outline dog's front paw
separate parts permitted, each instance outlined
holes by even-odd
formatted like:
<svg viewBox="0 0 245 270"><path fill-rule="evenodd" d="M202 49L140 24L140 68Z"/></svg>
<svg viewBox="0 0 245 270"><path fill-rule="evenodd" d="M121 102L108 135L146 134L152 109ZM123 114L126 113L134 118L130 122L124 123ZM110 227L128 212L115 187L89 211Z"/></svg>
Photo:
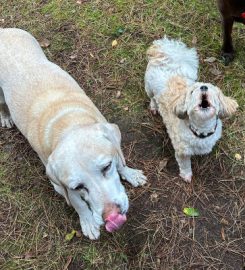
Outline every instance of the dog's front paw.
<svg viewBox="0 0 245 270"><path fill-rule="evenodd" d="M135 187L144 185L146 183L147 179L146 177L141 170L133 169L128 167L124 167L122 172L121 173L122 178L127 181Z"/></svg>
<svg viewBox="0 0 245 270"><path fill-rule="evenodd" d="M91 240L94 240L99 238L100 234L100 227L103 223L103 221L101 217L97 217L96 215L92 215L92 212L91 215L80 218L80 223L82 230L83 234Z"/></svg>
<svg viewBox="0 0 245 270"><path fill-rule="evenodd" d="M234 52L222 52L221 56L223 60L225 66L229 65L234 59Z"/></svg>
<svg viewBox="0 0 245 270"><path fill-rule="evenodd" d="M149 108L150 111L152 115L156 116L158 114L158 110L157 109L153 109Z"/></svg>
<svg viewBox="0 0 245 270"><path fill-rule="evenodd" d="M192 177L192 173L185 173L181 172L180 175L185 182L190 183L191 183Z"/></svg>

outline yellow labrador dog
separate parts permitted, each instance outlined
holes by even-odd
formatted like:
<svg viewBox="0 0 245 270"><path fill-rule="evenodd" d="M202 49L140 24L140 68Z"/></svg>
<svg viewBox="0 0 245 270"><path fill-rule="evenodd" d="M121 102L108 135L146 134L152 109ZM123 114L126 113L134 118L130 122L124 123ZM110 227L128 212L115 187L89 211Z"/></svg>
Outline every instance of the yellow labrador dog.
<svg viewBox="0 0 245 270"><path fill-rule="evenodd" d="M105 223L107 231L111 232L119 228L126 220L126 213L128 209L128 198L124 188L120 181L120 176L134 186L144 185L146 178L141 171L126 167L124 156L120 148L121 136L118 127L114 124L109 124L92 102L71 76L53 63L48 61L37 41L28 33L19 29L0 29L0 118L2 127L11 127L14 123L30 143L33 148L38 154L46 168L46 172L57 192L65 197L68 204L73 206L79 215L81 227L84 235L92 239L97 239L100 234L100 226Z"/></svg>

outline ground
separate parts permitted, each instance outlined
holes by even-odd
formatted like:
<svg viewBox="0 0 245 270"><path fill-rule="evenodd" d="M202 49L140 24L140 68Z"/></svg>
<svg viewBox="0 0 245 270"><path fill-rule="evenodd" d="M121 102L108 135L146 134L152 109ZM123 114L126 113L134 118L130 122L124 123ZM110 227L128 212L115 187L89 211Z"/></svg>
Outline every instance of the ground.
<svg viewBox="0 0 245 270"><path fill-rule="evenodd" d="M127 223L119 232L110 235L103 230L99 241L90 241L83 237L74 239L69 242L65 241L65 235L73 229L79 230L79 221L76 212L65 204L65 200L54 192L45 174L44 168L36 154L16 128L8 129L0 128L0 198L1 202L0 215L0 268L5 270L34 269L48 270L107 269L114 269L213 270L244 270L245 185L244 158L245 140L244 115L245 93L245 27L236 24L233 32L234 42L237 51L235 60L230 66L225 66L220 58L221 36L220 18L214 1L172 0L96 0L92 1L44 0L40 1L20 0L5 1L0 0L0 27L18 27L31 32L42 44L47 57L69 72L84 89L108 120L118 124L121 130L123 139L123 148L127 162L130 166L142 169L148 177L148 183L145 187L135 188L125 184L130 198L130 209ZM171 144L160 117L153 117L148 110L149 101L144 91L143 77L146 65L145 51L153 40L165 35L181 39L189 45L197 47L200 59L200 80L217 84L226 94L236 98L240 106L238 112L232 118L224 120L224 130L222 138L210 154L205 157L193 157L193 166L194 176L192 184L186 184L178 175L178 169ZM183 207L197 207L201 213L199 218L188 218L183 213ZM111 44L116 39L118 43L114 48Z"/></svg>

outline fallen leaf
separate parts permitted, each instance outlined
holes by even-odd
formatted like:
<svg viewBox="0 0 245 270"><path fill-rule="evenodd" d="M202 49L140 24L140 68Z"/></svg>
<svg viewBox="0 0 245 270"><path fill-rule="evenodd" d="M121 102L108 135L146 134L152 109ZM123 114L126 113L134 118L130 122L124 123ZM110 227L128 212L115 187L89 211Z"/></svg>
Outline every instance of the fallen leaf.
<svg viewBox="0 0 245 270"><path fill-rule="evenodd" d="M223 218L222 218L220 222L221 224L228 225L229 224L227 220Z"/></svg>
<svg viewBox="0 0 245 270"><path fill-rule="evenodd" d="M117 40L113 40L112 43L112 47L116 47L118 44Z"/></svg>
<svg viewBox="0 0 245 270"><path fill-rule="evenodd" d="M241 160L242 158L240 154L238 153L237 152L234 156L237 161Z"/></svg>
<svg viewBox="0 0 245 270"><path fill-rule="evenodd" d="M119 98L121 95L121 91L117 91L116 96L116 98Z"/></svg>
<svg viewBox="0 0 245 270"><path fill-rule="evenodd" d="M77 232L76 230L76 236L77 238L81 238L82 237L82 233L79 229Z"/></svg>
<svg viewBox="0 0 245 270"><path fill-rule="evenodd" d="M152 202L157 202L158 200L158 194L155 192L153 192L150 196L151 203Z"/></svg>
<svg viewBox="0 0 245 270"><path fill-rule="evenodd" d="M72 55L71 54L69 58L72 59L72 60L77 58L77 55L75 54Z"/></svg>
<svg viewBox="0 0 245 270"><path fill-rule="evenodd" d="M44 38L39 42L41 47L44 48L46 48L50 46L50 41L48 39Z"/></svg>
<svg viewBox="0 0 245 270"><path fill-rule="evenodd" d="M159 162L158 170L161 172L162 170L163 172L163 170L166 166L168 162L168 158L165 158Z"/></svg>
<svg viewBox="0 0 245 270"><path fill-rule="evenodd" d="M127 111L129 110L129 106L128 108L127 106L123 108L126 112Z"/></svg>
<svg viewBox="0 0 245 270"><path fill-rule="evenodd" d="M194 208L184 208L183 210L184 211L182 212L188 216L194 217L198 217L200 214L198 209Z"/></svg>
<svg viewBox="0 0 245 270"><path fill-rule="evenodd" d="M49 237L48 236L48 235L45 231L43 234L43 238Z"/></svg>
<svg viewBox="0 0 245 270"><path fill-rule="evenodd" d="M67 241L71 241L74 237L76 233L76 230L73 229L71 232L71 233L66 234L65 239Z"/></svg>
<svg viewBox="0 0 245 270"><path fill-rule="evenodd" d="M114 9L116 8L112 7L108 9L108 13L110 14L114 12L116 10Z"/></svg>
<svg viewBox="0 0 245 270"><path fill-rule="evenodd" d="M210 71L213 75L217 76L221 74L222 72L216 68L211 68Z"/></svg>
<svg viewBox="0 0 245 270"><path fill-rule="evenodd" d="M225 232L223 226L221 229L221 237L224 242L225 240Z"/></svg>
<svg viewBox="0 0 245 270"><path fill-rule="evenodd" d="M197 37L195 35L192 40L192 44L195 45L197 44Z"/></svg>
<svg viewBox="0 0 245 270"><path fill-rule="evenodd" d="M212 63L216 61L217 59L214 57L209 57L205 59L204 58L204 62Z"/></svg>
<svg viewBox="0 0 245 270"><path fill-rule="evenodd" d="M124 58L120 60L120 64L123 64L126 60L126 58Z"/></svg>
<svg viewBox="0 0 245 270"><path fill-rule="evenodd" d="M220 211L221 211L222 208L221 207L216 205L215 207L214 205L215 210Z"/></svg>

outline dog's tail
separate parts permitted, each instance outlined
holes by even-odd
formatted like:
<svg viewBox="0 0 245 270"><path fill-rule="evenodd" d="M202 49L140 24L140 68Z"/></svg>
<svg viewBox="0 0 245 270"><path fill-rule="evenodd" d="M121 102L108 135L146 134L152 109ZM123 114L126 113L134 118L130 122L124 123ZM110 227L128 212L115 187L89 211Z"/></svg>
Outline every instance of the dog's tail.
<svg viewBox="0 0 245 270"><path fill-rule="evenodd" d="M179 75L183 75L195 81L197 78L198 64L199 64L197 52L195 48L188 48L182 41L178 40L170 39L166 37L154 41L152 46L147 50L147 55L148 61L157 61L158 65L160 63L165 66L172 70L175 70Z"/></svg>

